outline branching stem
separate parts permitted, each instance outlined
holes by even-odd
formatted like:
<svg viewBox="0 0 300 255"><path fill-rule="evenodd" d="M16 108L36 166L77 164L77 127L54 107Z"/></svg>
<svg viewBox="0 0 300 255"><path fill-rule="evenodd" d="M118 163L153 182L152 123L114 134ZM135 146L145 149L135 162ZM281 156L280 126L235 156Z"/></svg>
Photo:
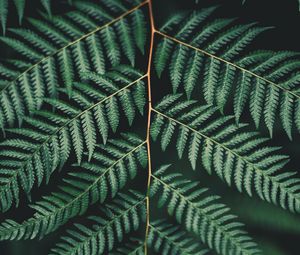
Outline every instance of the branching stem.
<svg viewBox="0 0 300 255"><path fill-rule="evenodd" d="M148 4L150 23L151 34L148 61L147 71L148 87L148 118L146 136L147 145L148 165L148 177L147 184L146 205L146 212L147 210L146 221L145 241L144 245L145 249L145 254L147 255L148 252L147 247L147 241L149 232L150 220L150 203L149 198L151 179L152 173L151 158L150 137L150 129L151 119L152 105L151 98L152 100L151 93L151 67L153 52L153 50L155 30L154 20L152 6L152 0L148 0Z"/></svg>

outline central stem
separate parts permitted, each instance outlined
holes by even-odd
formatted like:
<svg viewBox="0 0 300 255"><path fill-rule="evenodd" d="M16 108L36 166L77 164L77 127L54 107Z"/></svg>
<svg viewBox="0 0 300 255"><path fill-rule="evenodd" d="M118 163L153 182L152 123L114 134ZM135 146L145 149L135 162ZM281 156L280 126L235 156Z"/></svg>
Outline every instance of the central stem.
<svg viewBox="0 0 300 255"><path fill-rule="evenodd" d="M146 195L146 222L145 241L144 246L145 250L145 254L147 254L148 250L147 249L147 241L149 232L150 218L150 203L149 198L151 179L152 174L151 161L150 135L151 115L152 110L151 93L151 67L153 52L154 39L155 29L153 13L152 6L152 0L148 0L148 5L150 21L151 36L150 39L150 46L148 60L147 72L148 98L148 111L147 134L146 138L147 144L148 168L147 194Z"/></svg>

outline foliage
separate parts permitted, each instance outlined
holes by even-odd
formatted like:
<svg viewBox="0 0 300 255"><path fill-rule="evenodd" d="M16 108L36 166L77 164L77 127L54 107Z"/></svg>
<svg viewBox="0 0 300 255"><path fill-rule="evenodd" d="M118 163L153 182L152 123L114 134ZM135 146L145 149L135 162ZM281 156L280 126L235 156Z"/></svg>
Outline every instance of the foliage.
<svg viewBox="0 0 300 255"><path fill-rule="evenodd" d="M48 253L53 255L78 254L162 254L166 255L191 254L253 255L260 254L269 248L260 247L236 214L244 215L243 210L230 209L224 202L222 192L208 182L196 180L198 176L208 174L233 190L271 204L297 216L300 211L300 179L297 172L288 170L290 157L273 142L278 136L277 128L284 130L290 140L300 135L299 53L290 51L250 50L255 43L255 39L269 29L253 23L243 24L239 19L217 18L217 6L171 15L159 29L153 11L152 1L104 0L100 2L73 0L69 12L59 15L50 12L50 1L41 1L48 15L42 13L36 18L28 17L25 26L9 29L0 39L5 48L11 49L16 57L0 60L0 125L3 132L0 138L0 209L4 219L0 224L0 240L14 240L43 239L52 233L62 233ZM8 1L0 0L0 13L4 33L8 11ZM21 22L26 1L14 1ZM31 215L13 218L11 211L25 208ZM271 137L267 139L262 132L266 127ZM254 123L245 123L249 114ZM166 164L166 157L174 164ZM259 213L259 221L266 215ZM278 252L271 244L269 249Z"/></svg>

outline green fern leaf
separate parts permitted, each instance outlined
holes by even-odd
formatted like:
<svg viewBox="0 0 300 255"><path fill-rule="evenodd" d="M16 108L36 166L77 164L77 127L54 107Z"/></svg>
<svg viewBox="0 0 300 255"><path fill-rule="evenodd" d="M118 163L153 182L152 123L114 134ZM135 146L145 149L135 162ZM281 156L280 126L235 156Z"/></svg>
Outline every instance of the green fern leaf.
<svg viewBox="0 0 300 255"><path fill-rule="evenodd" d="M214 248L218 253L225 254L257 254L259 251L257 246L241 227L243 224L234 221L237 217L228 213L228 208L223 204L216 202L220 197L207 195L207 188L199 188L197 182L192 182L183 178L181 174L167 174L166 171L171 165L164 165L152 174L151 196L159 194L160 197L158 202L160 206L165 206L169 215L173 216L178 223L184 226L187 231L195 234L205 243L211 248ZM172 233L172 229L167 232ZM158 245L155 246L159 249ZM150 241L152 240L150 236Z"/></svg>
<svg viewBox="0 0 300 255"><path fill-rule="evenodd" d="M114 200L103 209L102 208L103 217L96 216L88 217L94 224L93 228L89 228L81 224L74 224L74 230L68 230L68 237L62 238L62 242L52 249L50 254L65 254L66 251L70 254L83 254L88 255L95 250L97 254L102 254L106 249L109 251L113 249L117 242L122 242L124 234L128 233L133 230L137 230L141 222L145 220L143 216L145 213L145 197L135 191L130 191L129 194L123 193L119 194ZM67 241L72 239L72 242Z"/></svg>
<svg viewBox="0 0 300 255"><path fill-rule="evenodd" d="M132 134L124 134L122 139L109 140L107 146L101 146L97 149L93 158L92 162L85 161L81 164L80 168L70 172L67 177L57 191L43 197L42 200L30 206L35 210L34 216L20 224L10 220L6 220L0 227L1 231L0 240L8 240L33 239L37 237L42 237L52 232L75 216L84 214L89 206L99 202L104 203L108 197L114 197L117 193L130 179L134 179L140 166L144 166L147 160L145 142L139 138ZM110 184L112 178L117 178L116 190L113 190ZM118 149L126 149L117 155L111 154L116 145ZM122 179L124 175L125 184ZM34 145L29 144L30 148Z"/></svg>
<svg viewBox="0 0 300 255"><path fill-rule="evenodd" d="M146 38L146 34L147 34L145 27L146 27L144 15L142 11L140 10L138 10L134 12L132 19L132 25L134 28L134 30L133 31L136 44L140 51L141 51L143 55L145 51Z"/></svg>
<svg viewBox="0 0 300 255"><path fill-rule="evenodd" d="M45 99L44 101L57 110L63 112L62 116L57 113L53 113L46 111L38 112L36 117L31 117L31 123L39 123L31 127L16 129L8 129L9 132L19 135L24 143L30 139L36 144L34 150L23 152L18 150L15 145L7 144L8 139L0 146L3 148L10 147L7 151L0 154L1 160L10 160L14 162L12 167L1 169L2 176L1 177L2 184L0 190L2 195L1 204L1 210L6 211L11 205L13 200L17 200L18 194L13 191L11 183L20 184L26 193L30 192L35 178L41 179L45 176L49 179L52 172L59 166L60 168L69 156L69 149L60 153L64 148L69 148L71 144L77 158L78 163L82 162L83 152L87 150L91 159L96 143L96 128L100 126L99 131L106 143L108 132L108 122L113 132L115 132L119 122L119 117L120 111L118 102L123 100L123 92L137 85L137 81L141 81L145 76L135 74L135 80L129 76L128 79L132 81L122 87L118 87L122 84L110 80L105 77L90 75L96 82L99 77L112 87L111 93L107 93L104 88L91 85L85 88L95 87L87 92L74 88L71 102L66 102L61 99ZM126 116L130 116L130 124L136 116L132 114L132 110L138 106L132 103L131 107L123 107ZM41 157L43 160L43 164L34 164L34 158L44 152L49 153L48 157ZM59 143L53 144L53 139L58 139L60 138L64 139ZM104 122L104 127L100 122L96 124L95 120ZM51 159L55 157L59 159L55 161ZM40 121L42 116L47 118ZM50 158L50 162L45 162ZM68 91L62 91L64 94ZM8 172L12 168L13 171Z"/></svg>
<svg viewBox="0 0 300 255"><path fill-rule="evenodd" d="M57 87L66 87L70 97L74 82L79 78L82 78L82 74L91 71L96 71L100 74L103 74L107 67L104 63L107 56L111 60L111 64L116 65L120 63L120 59L123 55L127 56L132 64L134 63L137 42L140 49L142 45L140 41L136 41L129 25L133 17L137 17L135 26L139 26L143 32L145 24L143 12L133 13L129 12L124 16L120 16L115 19L100 6L92 10L85 3L78 1L75 5L79 10L62 16L49 18L45 16L43 20L29 19L30 24L30 29L11 29L12 34L11 37L1 37L0 40L27 59L27 67L18 67L18 73L12 76L12 72L8 68L2 69L2 74L0 77L0 83L4 84L0 92L0 97L6 93L10 95L8 98L15 107L15 114L10 114L10 118L14 116L13 121L8 119L8 113L11 109L6 104L2 103L0 111L3 118L2 126L6 127L14 125L17 119L21 125L20 120L23 112L29 113L40 108L41 104L39 103L33 106L24 103L24 100L28 100L28 94L23 93L29 90L19 91L13 88L19 82L22 87L26 81L22 80L28 76L33 80L40 80L39 87L30 85L30 89L34 90L45 91L44 96L48 97L57 96ZM124 36L126 35L126 40L121 40L123 47L119 47L116 30ZM33 101L38 101L40 97L32 96ZM16 97L19 102L14 102ZM36 70L43 70L37 73ZM36 78L36 73L40 76ZM62 79L63 84L59 84Z"/></svg>
<svg viewBox="0 0 300 255"><path fill-rule="evenodd" d="M15 1L0 0L0 22L5 36L0 37L5 53L0 64L0 145L0 210L3 214L3 221L0 225L0 241L15 240L41 239L63 228L68 229L50 251L51 255L130 254L188 254L257 255L262 253L237 218L221 200L229 200L223 189L227 185L240 192L287 210L296 214L300 212L300 180L297 172L282 170L288 166L289 157L283 154L280 147L273 146L270 140L251 130L251 125L242 123L249 114L258 130L265 124L272 138L284 129L291 141L297 128L300 133L299 54L294 52L262 50L248 51L256 47L252 41L270 27L257 27L256 23L242 24L239 19L218 18L217 6L174 14L171 7L171 15L158 29L157 7L166 4L137 0L103 0L98 3L80 0L62 2L62 8L69 4L68 13L55 15L64 11L48 0L38 1L43 11L28 20L23 28L6 28L9 7L15 3L15 15L21 22L27 8L25 0ZM188 163L196 173L176 172L167 164L155 170L164 157L171 157L176 165ZM212 192L194 180L201 170L208 172L201 177L206 183L216 177L226 185L214 185ZM27 214L24 218L6 216L7 210L19 206ZM236 209L235 197L230 190L230 201L233 211L241 212L242 202ZM274 227L275 213L271 220L266 220L267 227ZM253 219L246 214L245 221L256 226ZM263 252L277 252L266 248L264 241L261 245ZM132 133L122 133L129 128ZM282 220L290 219L282 214ZM223 197L214 194L221 192ZM6 55L15 57L10 60Z"/></svg>
<svg viewBox="0 0 300 255"><path fill-rule="evenodd" d="M148 239L148 245L153 248L157 252L164 254L181 254L192 255L190 254L202 255L207 254L208 250L203 248L192 238L188 236L187 232L181 230L179 226L168 223L166 220L156 220L150 223L150 227Z"/></svg>
<svg viewBox="0 0 300 255"><path fill-rule="evenodd" d="M229 185L234 184L241 193L244 189L251 196L254 189L261 199L280 206L293 212L299 212L299 178L294 177L295 173L291 172L280 173L281 168L288 162L288 156L274 153L279 149L264 144L266 139L260 137L254 132L248 132L244 130L243 125L237 126L232 123L232 117L217 117L215 108L204 106L195 106L193 101L189 104L175 95L168 95L153 109L155 116L151 129L151 133L155 141L161 133L160 141L162 150L165 151L167 147L176 136L178 130L179 134L177 142L177 151L180 158L185 148L188 147L189 160L193 168L196 169L196 161L199 155L198 150L200 150L202 155L202 164L209 173L215 171L217 175ZM180 105L186 105L186 107L177 107Z"/></svg>
<svg viewBox="0 0 300 255"><path fill-rule="evenodd" d="M290 52L281 52L277 54L262 51L252 53L246 57L242 55L245 48L261 33L270 28L257 28L253 24L232 26L232 20L215 20L196 33L193 21L203 16L202 11L187 18L186 22L182 19L178 20L179 26L172 27L172 19L166 23L169 28L164 27L164 31L169 31L167 35L162 32L157 32L163 37L158 45L154 63L160 76L166 65L170 62L170 79L173 85L173 90L175 94L182 84L188 98L195 89L197 83L200 83L206 102L219 107L222 113L226 103L230 100L229 94L234 93L234 115L238 123L248 104L256 126L260 126L261 113L263 112L264 121L272 137L273 133L273 125L278 115L286 133L292 140L292 130L297 121L297 117L293 113L300 95L293 89L299 84L299 78L297 72L299 68L299 62L296 58L298 54ZM189 59L191 63L197 52L203 61L198 60L198 64L189 64L189 68L183 68L182 63ZM163 45L173 45L176 41L176 45L162 52ZM278 101L283 102L289 102L287 107L279 107ZM289 120L281 113L284 108ZM256 90L251 90L252 84L256 85ZM195 22L195 26L199 27L203 24ZM175 68L176 62L180 68ZM181 29L186 26L191 28Z"/></svg>

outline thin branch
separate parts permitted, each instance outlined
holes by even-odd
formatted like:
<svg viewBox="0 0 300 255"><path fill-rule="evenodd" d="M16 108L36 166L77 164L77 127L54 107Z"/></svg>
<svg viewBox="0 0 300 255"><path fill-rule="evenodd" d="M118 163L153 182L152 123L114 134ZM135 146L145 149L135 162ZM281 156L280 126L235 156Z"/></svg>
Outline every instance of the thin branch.
<svg viewBox="0 0 300 255"><path fill-rule="evenodd" d="M147 71L148 87L148 114L147 133L146 137L147 143L148 169L147 192L146 197L146 209L147 213L145 236L145 254L148 255L147 242L149 232L150 216L150 199L149 197L151 181L152 170L151 159L150 133L151 117L152 108L151 85L151 67L153 54L154 38L155 33L156 29L155 29L153 13L152 6L152 0L148 0L148 5L150 21L151 32L150 43Z"/></svg>

